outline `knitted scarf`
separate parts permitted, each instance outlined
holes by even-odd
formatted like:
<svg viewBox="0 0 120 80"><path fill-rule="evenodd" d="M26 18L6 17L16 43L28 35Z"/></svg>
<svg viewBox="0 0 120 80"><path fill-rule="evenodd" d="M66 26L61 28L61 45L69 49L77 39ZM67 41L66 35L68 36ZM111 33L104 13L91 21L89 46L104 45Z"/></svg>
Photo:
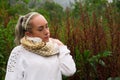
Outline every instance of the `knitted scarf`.
<svg viewBox="0 0 120 80"><path fill-rule="evenodd" d="M47 56L45 57L50 56L57 54L58 54L58 49L59 48L55 47L56 46L55 43L53 43L50 39L48 43L47 41L46 43L41 40L40 38L36 37L32 38L34 37L24 37L21 39L21 43L24 48L29 51L42 56Z"/></svg>

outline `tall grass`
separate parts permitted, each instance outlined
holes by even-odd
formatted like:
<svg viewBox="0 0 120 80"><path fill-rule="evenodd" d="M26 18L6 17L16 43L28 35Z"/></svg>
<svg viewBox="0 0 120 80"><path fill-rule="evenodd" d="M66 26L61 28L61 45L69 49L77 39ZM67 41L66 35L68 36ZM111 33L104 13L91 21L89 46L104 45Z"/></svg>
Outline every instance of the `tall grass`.
<svg viewBox="0 0 120 80"><path fill-rule="evenodd" d="M104 13L99 14L99 15L94 12L93 11L92 16L89 16L88 12L84 9L80 11L82 12L79 15L80 17L76 19L75 17L69 15L71 14L68 9L68 11L66 11L66 15L68 15L62 20L62 24L60 26L59 22L53 21L50 22L54 24L51 24L51 32L55 32L51 34L53 37L58 38L64 42L68 47L71 51L71 54L76 62L77 70L76 74L72 77L71 77L67 80L106 80L110 77L115 77L120 76L120 54L119 56L120 50L120 14L115 11L113 6L112 8L111 5L107 5L109 6L106 6ZM87 64L84 64L84 58L83 54L84 54L86 50L89 50L92 54L89 56L93 56L104 53L106 51L110 51L112 52L112 56L101 57L101 59L105 62L105 66L99 65L101 64L96 64L96 73L94 72L93 71L87 62Z"/></svg>

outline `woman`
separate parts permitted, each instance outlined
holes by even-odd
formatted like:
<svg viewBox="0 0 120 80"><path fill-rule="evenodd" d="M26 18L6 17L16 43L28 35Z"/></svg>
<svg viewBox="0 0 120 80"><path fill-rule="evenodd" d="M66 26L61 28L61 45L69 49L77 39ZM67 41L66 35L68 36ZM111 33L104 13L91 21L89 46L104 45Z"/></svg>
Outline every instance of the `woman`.
<svg viewBox="0 0 120 80"><path fill-rule="evenodd" d="M69 76L73 75L76 71L75 63L74 62L71 55L69 54L70 52L64 44L60 41L56 39L50 38L50 33L47 20L40 14L36 12L32 12L25 15L26 16L21 16L18 21L15 31L16 31L16 36L15 41L18 46L17 46L13 49L11 53L8 61L7 70L5 78L5 80L62 80L62 75Z"/></svg>

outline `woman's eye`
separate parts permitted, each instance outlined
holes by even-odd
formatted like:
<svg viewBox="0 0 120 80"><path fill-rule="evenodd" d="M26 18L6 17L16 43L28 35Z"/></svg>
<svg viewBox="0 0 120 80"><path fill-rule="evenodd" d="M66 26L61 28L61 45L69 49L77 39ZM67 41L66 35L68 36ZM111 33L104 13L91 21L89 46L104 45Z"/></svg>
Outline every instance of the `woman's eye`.
<svg viewBox="0 0 120 80"><path fill-rule="evenodd" d="M39 28L38 31L42 31L43 29L44 28Z"/></svg>
<svg viewBox="0 0 120 80"><path fill-rule="evenodd" d="M38 31L41 31L46 28L49 28L48 25L44 25L46 26L40 26L38 29Z"/></svg>

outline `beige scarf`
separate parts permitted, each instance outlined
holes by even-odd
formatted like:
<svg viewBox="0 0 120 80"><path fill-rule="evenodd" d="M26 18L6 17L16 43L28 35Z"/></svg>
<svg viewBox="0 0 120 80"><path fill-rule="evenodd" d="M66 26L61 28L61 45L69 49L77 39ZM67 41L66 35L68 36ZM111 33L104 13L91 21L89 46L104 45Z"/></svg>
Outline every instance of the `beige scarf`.
<svg viewBox="0 0 120 80"><path fill-rule="evenodd" d="M58 54L58 49L55 44L56 43L53 43L50 39L49 42L46 43L41 40L41 39L37 37L31 38L33 37L24 37L21 39L21 43L24 48L29 51L37 54L43 56L47 56L45 57L50 56L57 54Z"/></svg>

